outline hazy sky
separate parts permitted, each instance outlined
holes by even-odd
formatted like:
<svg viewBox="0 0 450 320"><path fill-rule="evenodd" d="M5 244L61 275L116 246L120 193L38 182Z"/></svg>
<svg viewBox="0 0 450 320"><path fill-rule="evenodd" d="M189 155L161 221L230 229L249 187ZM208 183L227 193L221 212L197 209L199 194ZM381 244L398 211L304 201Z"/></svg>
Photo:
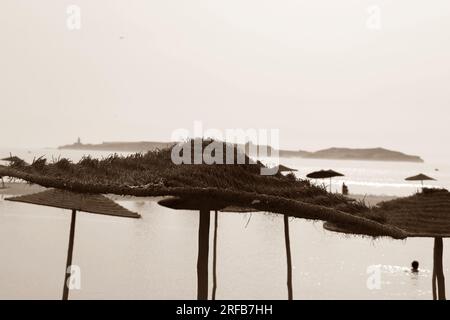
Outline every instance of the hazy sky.
<svg viewBox="0 0 450 320"><path fill-rule="evenodd" d="M121 140L169 140L173 130L179 128L192 129L194 120L201 120L207 128L279 128L281 147L312 150L332 146L367 147L383 146L426 156L447 151L450 138L450 0L398 0L394 1L330 0L157 0L59 1L2 0L0 7L0 103L1 109L0 146L17 147L36 147L55 146L72 142L79 136L86 142ZM81 7L81 31L70 31L66 25L66 9L71 3ZM381 30L367 28L368 7L373 5L381 8Z"/></svg>

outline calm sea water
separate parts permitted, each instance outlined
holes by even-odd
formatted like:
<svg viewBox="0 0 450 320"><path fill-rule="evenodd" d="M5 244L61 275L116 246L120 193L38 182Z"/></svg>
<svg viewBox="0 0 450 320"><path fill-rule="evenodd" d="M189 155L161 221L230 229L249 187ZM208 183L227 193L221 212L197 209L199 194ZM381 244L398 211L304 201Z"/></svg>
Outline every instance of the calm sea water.
<svg viewBox="0 0 450 320"><path fill-rule="evenodd" d="M70 299L196 299L196 274L198 230L198 213L193 211L176 211L159 206L154 199L129 198L119 201L120 204L143 215L141 220L124 219L79 213L77 219L73 263L81 267L81 290L72 290ZM294 299L432 299L431 278L433 247L433 239L409 239L402 241L383 239L374 240L331 233L322 229L322 224L293 218L290 222L290 234L293 265ZM4 196L0 196L0 298L60 299L63 284L70 218L69 212L64 210L4 201ZM262 213L219 213L218 227L217 270L218 282L217 299L286 299L286 257L283 228L283 219L279 216ZM404 177L422 172L439 179L432 186L450 187L450 166L441 164L429 164L283 159L282 164L299 169L297 174L302 177L308 172L322 168L332 168L345 174L344 179L334 180L333 189L337 190L344 180L352 193L386 195L408 195L414 192L420 185L403 182ZM50 158L61 155L78 161L85 152L47 150L12 150L30 162L34 156L45 155ZM376 289L368 289L368 267L379 266L381 285ZM450 261L445 249L450 243L444 239L444 271L448 279ZM412 260L420 261L420 272L416 275L408 271ZM0 158L9 155L6 151L0 151ZM95 153L95 156L105 156L109 153Z"/></svg>

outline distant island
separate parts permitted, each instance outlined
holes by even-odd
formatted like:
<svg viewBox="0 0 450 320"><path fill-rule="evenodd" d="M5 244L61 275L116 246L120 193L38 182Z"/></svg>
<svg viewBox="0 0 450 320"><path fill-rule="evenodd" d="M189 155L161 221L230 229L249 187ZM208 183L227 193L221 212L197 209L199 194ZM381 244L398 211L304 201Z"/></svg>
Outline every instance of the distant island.
<svg viewBox="0 0 450 320"><path fill-rule="evenodd" d="M313 159L323 159L346 160L355 160L378 161L390 161L423 163L424 161L421 157L413 155L408 155L401 152L389 150L382 148L352 149L350 148L331 148L327 149L321 150L315 152L301 151L303 150L295 151L280 150L280 156L285 157L297 157Z"/></svg>
<svg viewBox="0 0 450 320"><path fill-rule="evenodd" d="M301 150L279 150L279 157L295 157L311 159L355 160L379 161L413 162L420 163L425 162L421 157L413 155L408 155L404 153L381 148L354 149L350 148L330 148L313 152ZM150 141L134 142L104 142L100 144L82 144L79 138L75 143L58 147L58 149L87 150L107 151L118 152L143 152L167 148L173 146L175 142L154 142ZM251 145L248 142L245 146L245 150L248 154ZM268 155L273 154L273 150L270 146L268 149Z"/></svg>
<svg viewBox="0 0 450 320"><path fill-rule="evenodd" d="M353 148L331 148L312 152L301 150L296 151L294 150L278 150L280 157L295 157L311 159L322 159L345 160L354 160L377 161L415 162L421 163L425 162L421 157L413 155L408 155L404 153L381 148L351 149ZM250 144L248 142L245 147L246 154L248 153ZM267 152L269 156L273 152L270 146Z"/></svg>

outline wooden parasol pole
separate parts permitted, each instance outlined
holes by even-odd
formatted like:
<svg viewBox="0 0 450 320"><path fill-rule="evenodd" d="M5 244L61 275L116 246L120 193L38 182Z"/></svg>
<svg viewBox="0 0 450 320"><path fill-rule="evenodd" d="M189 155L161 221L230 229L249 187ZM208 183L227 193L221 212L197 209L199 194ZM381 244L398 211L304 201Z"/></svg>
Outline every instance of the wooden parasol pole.
<svg viewBox="0 0 450 320"><path fill-rule="evenodd" d="M72 263L73 250L74 242L75 227L76 221L76 210L72 210L71 221L70 230L69 241L67 259L65 273L64 287L63 291L63 295L62 299L64 300L68 300L69 292L69 281L71 273L68 268L71 267Z"/></svg>
<svg viewBox="0 0 450 320"><path fill-rule="evenodd" d="M445 279L443 269L443 242L442 237L436 237L434 243L434 258L433 275L437 280L437 298L440 300L446 300L445 291Z"/></svg>
<svg viewBox="0 0 450 320"><path fill-rule="evenodd" d="M218 212L219 211L215 210L214 230L213 249L213 283L212 296L212 300L216 300L217 282L217 242L218 222Z"/></svg>
<svg viewBox="0 0 450 320"><path fill-rule="evenodd" d="M436 281L436 269L434 265L433 265L432 282L432 288L433 300L437 300L436 283L437 279Z"/></svg>
<svg viewBox="0 0 450 320"><path fill-rule="evenodd" d="M198 247L197 276L198 283L197 286L197 296L198 300L208 300L208 267L209 245L210 214L210 211L207 209L200 209L199 216L199 224Z"/></svg>
<svg viewBox="0 0 450 320"><path fill-rule="evenodd" d="M288 296L288 300L292 300L293 299L293 295L292 274L292 262L290 245L289 226L288 216L284 214L284 223L285 243L286 249L287 271L287 280Z"/></svg>

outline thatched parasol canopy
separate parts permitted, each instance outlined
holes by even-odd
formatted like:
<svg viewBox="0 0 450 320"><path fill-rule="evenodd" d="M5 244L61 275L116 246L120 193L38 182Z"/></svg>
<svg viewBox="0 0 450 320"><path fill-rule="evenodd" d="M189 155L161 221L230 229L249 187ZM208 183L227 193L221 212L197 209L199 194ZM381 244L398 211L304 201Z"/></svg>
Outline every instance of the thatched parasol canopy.
<svg viewBox="0 0 450 320"><path fill-rule="evenodd" d="M371 210L372 215L383 217L386 219L386 224L397 227L405 232L408 237L450 237L450 192L444 189L424 189L423 191L412 196L404 198L400 198L386 202L383 202ZM350 225L346 225L333 223L327 223L323 226L328 230L352 234L358 234L373 235Z"/></svg>
<svg viewBox="0 0 450 320"><path fill-rule="evenodd" d="M90 194L76 193L63 190L53 189L33 194L9 198L5 199L9 201L20 202L59 208L86 212L90 213L131 218L140 218L139 214L129 211L110 199L100 194Z"/></svg>
<svg viewBox="0 0 450 320"><path fill-rule="evenodd" d="M316 179L324 179L329 178L330 180L329 190L331 194L331 191L332 185L331 181L333 177L344 176L344 175L340 173L330 169L331 170L322 170L313 172L307 175L307 178Z"/></svg>
<svg viewBox="0 0 450 320"><path fill-rule="evenodd" d="M220 210L228 206L224 202L224 205L217 201L212 201L207 198L187 198L173 197L169 197L158 201L158 204L165 207L177 210L203 210L201 209L210 210Z"/></svg>
<svg viewBox="0 0 450 320"><path fill-rule="evenodd" d="M29 164L22 159L16 156L11 156L9 157L8 157L1 159L0 160L7 162L9 162L11 166L22 166L27 165Z"/></svg>
<svg viewBox="0 0 450 320"><path fill-rule="evenodd" d="M65 190L52 189L33 194L9 198L5 200L59 208L72 210L70 227L67 259L65 271L65 277L62 296L63 300L67 300L69 296L69 283L72 265L72 258L74 247L76 216L76 211L82 211L90 213L129 218L140 218L139 214L130 211L124 208L113 201L100 194L76 193Z"/></svg>
<svg viewBox="0 0 450 320"><path fill-rule="evenodd" d="M280 164L278 167L278 172L294 172L299 170L291 168L290 168L284 165Z"/></svg>
<svg viewBox="0 0 450 320"><path fill-rule="evenodd" d="M0 159L0 160L9 162L18 161L22 160L22 159L16 156L11 156L9 157L8 157Z"/></svg>
<svg viewBox="0 0 450 320"><path fill-rule="evenodd" d="M433 181L437 180L424 174L418 174L418 175L406 178L405 180L408 181L421 181L422 187L424 181Z"/></svg>
<svg viewBox="0 0 450 320"><path fill-rule="evenodd" d="M418 175L406 178L405 180L408 181L425 181L430 180L434 181L437 180L424 174L418 174Z"/></svg>
<svg viewBox="0 0 450 320"><path fill-rule="evenodd" d="M398 228L386 225L382 219L365 215L369 208L341 195L329 193L305 180L293 179L278 173L274 175L261 175L262 163L254 162L245 155L245 164L236 163L230 164L175 164L171 157L172 149L165 149L141 154L136 154L125 157L114 155L102 160L86 157L77 163L73 163L66 159L61 159L53 164L42 161L37 165L26 165L10 167L0 166L0 176L11 176L49 188L56 188L80 193L99 194L111 194L137 196L172 196L185 199L205 199L222 207L231 206L281 214L301 218L353 224L364 229L369 229L378 235L383 235L399 238L406 237ZM205 150L209 142L205 140L202 146ZM195 150L191 155L198 154ZM235 155L240 151L236 150Z"/></svg>
<svg viewBox="0 0 450 320"><path fill-rule="evenodd" d="M409 197L396 199L388 202L381 203L373 212L385 215L388 223L405 230L409 237L450 237L450 192L444 189L424 189L423 191L414 195Z"/></svg>

